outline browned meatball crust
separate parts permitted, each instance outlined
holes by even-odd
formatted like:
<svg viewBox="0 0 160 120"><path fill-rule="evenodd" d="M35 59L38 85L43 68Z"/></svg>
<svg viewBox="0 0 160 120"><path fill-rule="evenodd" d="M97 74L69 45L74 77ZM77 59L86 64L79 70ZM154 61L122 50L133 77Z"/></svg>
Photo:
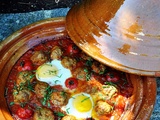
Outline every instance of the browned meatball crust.
<svg viewBox="0 0 160 120"><path fill-rule="evenodd" d="M74 58L66 57L64 57L61 61L62 65L66 68L71 70L75 67L77 62L76 61Z"/></svg>
<svg viewBox="0 0 160 120"><path fill-rule="evenodd" d="M110 113L113 109L113 107L107 103L108 102L102 101L101 100L97 102L95 106L95 111L96 111L98 115L106 115Z"/></svg>
<svg viewBox="0 0 160 120"><path fill-rule="evenodd" d="M14 90L13 93L14 98L14 102L20 104L21 103L28 102L32 96L32 92L26 89L22 90Z"/></svg>
<svg viewBox="0 0 160 120"><path fill-rule="evenodd" d="M45 52L39 51L35 51L31 57L31 62L32 60L33 64L38 65L40 65L46 62L47 62L48 58L47 57L44 53Z"/></svg>
<svg viewBox="0 0 160 120"><path fill-rule="evenodd" d="M39 82L35 85L35 89L34 89L36 94L38 98L43 98L47 93L48 84L43 82Z"/></svg>
<svg viewBox="0 0 160 120"><path fill-rule="evenodd" d="M58 59L62 56L63 52L61 48L58 46L54 46L51 51L50 57L53 61L53 59Z"/></svg>
<svg viewBox="0 0 160 120"><path fill-rule="evenodd" d="M93 59L93 58L83 52L80 54L80 58L83 58L81 59L92 61Z"/></svg>
<svg viewBox="0 0 160 120"><path fill-rule="evenodd" d="M55 118L54 114L53 113L50 109L46 108L41 108L37 109L34 113L33 118L33 120L54 120Z"/></svg>
<svg viewBox="0 0 160 120"><path fill-rule="evenodd" d="M74 77L80 80L87 80L88 81L90 79L91 75L90 71L86 68L84 67L78 67L72 71L72 73L73 77Z"/></svg>
<svg viewBox="0 0 160 120"><path fill-rule="evenodd" d="M24 84L26 84L26 82L33 82L33 81L35 78L35 76L32 72L28 71L23 71L19 72L19 74L17 76L17 80L16 81L17 85Z"/></svg>
<svg viewBox="0 0 160 120"><path fill-rule="evenodd" d="M92 69L95 73L102 74L105 72L106 66L98 62L94 61L91 67L92 67Z"/></svg>
<svg viewBox="0 0 160 120"><path fill-rule="evenodd" d="M67 115L65 116L60 120L77 120L75 116L69 115Z"/></svg>
<svg viewBox="0 0 160 120"><path fill-rule="evenodd" d="M68 94L62 91L57 91L59 92L54 92L51 94L51 98L50 99L52 104L54 104L54 106L62 106L66 104L67 104L68 100L67 95Z"/></svg>

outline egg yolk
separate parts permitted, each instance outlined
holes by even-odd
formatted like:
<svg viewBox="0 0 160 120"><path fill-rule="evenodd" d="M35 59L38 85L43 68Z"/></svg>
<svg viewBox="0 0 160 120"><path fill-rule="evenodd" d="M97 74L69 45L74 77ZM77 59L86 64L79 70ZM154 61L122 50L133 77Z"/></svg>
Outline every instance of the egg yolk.
<svg viewBox="0 0 160 120"><path fill-rule="evenodd" d="M54 65L48 64L45 64L41 65L39 68L38 66L37 73L38 77L41 78L50 78L56 76L58 74L58 70Z"/></svg>
<svg viewBox="0 0 160 120"><path fill-rule="evenodd" d="M83 95L79 95L75 97L73 101L73 105L76 110L80 112L89 112L87 111L91 110L92 106L92 101L91 103L90 97Z"/></svg>

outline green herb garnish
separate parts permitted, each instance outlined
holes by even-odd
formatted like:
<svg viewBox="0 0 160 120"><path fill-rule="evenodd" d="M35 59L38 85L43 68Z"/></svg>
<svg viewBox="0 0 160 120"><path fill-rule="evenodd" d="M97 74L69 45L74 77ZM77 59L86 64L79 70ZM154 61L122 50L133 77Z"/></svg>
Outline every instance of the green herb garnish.
<svg viewBox="0 0 160 120"><path fill-rule="evenodd" d="M84 72L86 72L86 80L89 81L91 77L91 73L88 72L90 71L86 68L85 67Z"/></svg>
<svg viewBox="0 0 160 120"><path fill-rule="evenodd" d="M65 115L65 114L61 112L57 112L56 115L60 117L66 116Z"/></svg>
<svg viewBox="0 0 160 120"><path fill-rule="evenodd" d="M66 111L68 115L69 113L69 109L71 108L67 108Z"/></svg>
<svg viewBox="0 0 160 120"><path fill-rule="evenodd" d="M10 104L10 106L14 105L14 102L10 102L9 106Z"/></svg>
<svg viewBox="0 0 160 120"><path fill-rule="evenodd" d="M47 101L50 100L51 94L56 90L50 88L52 87L49 86L45 89L46 93L43 98L42 103L44 105L46 105ZM48 105L49 105L49 104L48 103Z"/></svg>
<svg viewBox="0 0 160 120"><path fill-rule="evenodd" d="M117 87L117 85L111 82L107 82L107 81L103 84L112 86Z"/></svg>
<svg viewBox="0 0 160 120"><path fill-rule="evenodd" d="M91 98L89 97L87 97L80 102L83 102L87 100Z"/></svg>

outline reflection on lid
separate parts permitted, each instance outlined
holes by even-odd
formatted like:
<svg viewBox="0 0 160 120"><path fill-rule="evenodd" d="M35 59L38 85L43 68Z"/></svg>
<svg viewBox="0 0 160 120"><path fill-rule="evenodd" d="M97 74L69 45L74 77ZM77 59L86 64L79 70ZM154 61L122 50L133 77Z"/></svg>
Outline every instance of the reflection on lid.
<svg viewBox="0 0 160 120"><path fill-rule="evenodd" d="M126 55L126 53L127 55L130 51L131 46L127 44L125 44L120 48L118 48L119 52Z"/></svg>
<svg viewBox="0 0 160 120"><path fill-rule="evenodd" d="M136 35L142 35L143 36L144 35L142 31L142 26L138 25L138 22L136 22L130 26L127 30L128 33L125 33L125 34L128 38L137 40L141 40L144 41L142 39L135 36Z"/></svg>

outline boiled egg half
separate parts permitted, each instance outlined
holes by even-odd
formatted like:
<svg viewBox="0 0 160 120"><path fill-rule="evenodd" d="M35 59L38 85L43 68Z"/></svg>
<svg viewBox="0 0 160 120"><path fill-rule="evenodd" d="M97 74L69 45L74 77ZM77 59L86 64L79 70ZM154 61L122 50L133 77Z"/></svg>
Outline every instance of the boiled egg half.
<svg viewBox="0 0 160 120"><path fill-rule="evenodd" d="M71 73L72 72L68 69L64 68L62 64L61 65L61 61L57 60L53 60L53 61L46 63L43 64L37 68L36 73L36 77L39 81L48 83L51 86L57 85L61 85L64 89L65 87L65 80L70 77L72 76Z"/></svg>

